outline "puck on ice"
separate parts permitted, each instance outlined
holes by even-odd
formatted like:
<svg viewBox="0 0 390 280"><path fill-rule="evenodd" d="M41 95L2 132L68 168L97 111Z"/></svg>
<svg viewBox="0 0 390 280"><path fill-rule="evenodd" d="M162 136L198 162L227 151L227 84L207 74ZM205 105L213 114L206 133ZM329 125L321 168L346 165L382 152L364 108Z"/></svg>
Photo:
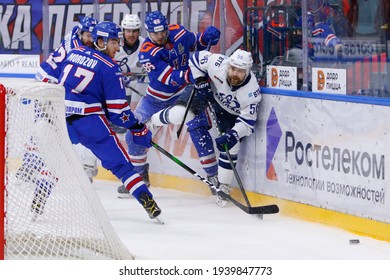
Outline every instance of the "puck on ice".
<svg viewBox="0 0 390 280"><path fill-rule="evenodd" d="M350 241L349 239L349 244L354 245L360 244L360 240L358 239L351 239Z"/></svg>

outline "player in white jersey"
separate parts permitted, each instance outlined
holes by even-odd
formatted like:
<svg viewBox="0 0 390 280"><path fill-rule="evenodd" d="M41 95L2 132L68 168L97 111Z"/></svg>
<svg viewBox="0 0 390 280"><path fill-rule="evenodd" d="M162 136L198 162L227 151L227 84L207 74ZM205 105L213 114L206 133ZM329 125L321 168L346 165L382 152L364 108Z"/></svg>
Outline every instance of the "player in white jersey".
<svg viewBox="0 0 390 280"><path fill-rule="evenodd" d="M227 155L225 148L228 149L234 163L236 163L240 146L241 139L253 134L260 102L262 98L260 88L256 78L251 69L253 62L250 52L242 50L237 50L230 57L220 54L213 54L207 51L196 52L191 58L189 64L193 78L200 80L203 76L204 82L204 86L199 86L189 112L189 119L210 105L215 116L218 127L222 135L215 139L216 146L220 151L218 167L218 181L216 185L226 192L230 194L230 185L234 174ZM170 108L169 111L163 110L153 115L151 119L153 125L158 126L164 125L161 114L164 114L165 118L171 120L184 118L176 116L184 111L177 105ZM218 197L217 202L222 200ZM222 202L221 205L227 204Z"/></svg>
<svg viewBox="0 0 390 280"><path fill-rule="evenodd" d="M140 35L142 23L137 14L126 14L121 23L121 27L123 31L124 45L120 47L119 52L115 55L115 59L122 71L124 83L126 87L126 97L129 104L132 102L137 103L141 97L140 94L145 95L149 80L146 72L142 65L139 61L138 56L140 48L145 39ZM129 192L125 189L124 185L118 186L118 192L122 193L126 198ZM147 172L141 175L145 183L149 188L150 184ZM114 125L113 129L119 133L126 133L127 130L116 129Z"/></svg>
<svg viewBox="0 0 390 280"><path fill-rule="evenodd" d="M124 76L124 80L126 87L126 94L129 105L131 101L138 101L140 97L136 93L134 90L143 95L146 91L148 81L147 74L138 59L138 54L141 46L145 39L140 35L141 29L141 21L137 14L126 14L121 22L121 26L124 36L124 44L115 56L115 58Z"/></svg>

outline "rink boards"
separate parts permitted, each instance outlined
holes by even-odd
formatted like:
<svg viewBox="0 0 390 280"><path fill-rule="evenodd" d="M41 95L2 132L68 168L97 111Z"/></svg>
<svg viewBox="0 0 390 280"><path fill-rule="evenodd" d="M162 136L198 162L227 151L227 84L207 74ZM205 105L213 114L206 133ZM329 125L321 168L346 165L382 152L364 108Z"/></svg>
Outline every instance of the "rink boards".
<svg viewBox="0 0 390 280"><path fill-rule="evenodd" d="M390 152L388 147L390 126L388 107L384 104L363 104L359 98L355 98L353 102L346 102L343 96L304 95L296 96L297 92L274 95L271 90L265 91L261 105L255 133L243 141L238 167L245 188L249 193L249 197L252 204L278 203L283 214L339 227L373 237L390 241L390 204L386 198L390 190L386 183L386 174L390 174L388 159ZM209 191L205 185L168 158L151 147L148 155L151 168L151 185L176 189L208 195ZM177 127L172 126L161 129L153 138L158 144L205 177L198 161L196 152L187 133L182 133L180 139L173 140ZM100 170L98 178L113 178L109 173ZM238 191L235 196L240 196Z"/></svg>

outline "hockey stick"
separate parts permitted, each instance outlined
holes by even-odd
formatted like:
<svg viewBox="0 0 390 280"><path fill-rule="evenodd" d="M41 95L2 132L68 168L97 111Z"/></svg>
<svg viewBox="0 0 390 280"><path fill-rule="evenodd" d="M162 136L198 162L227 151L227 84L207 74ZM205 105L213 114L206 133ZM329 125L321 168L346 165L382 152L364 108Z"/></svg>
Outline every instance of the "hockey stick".
<svg viewBox="0 0 390 280"><path fill-rule="evenodd" d="M250 203L244 188L236 167L232 159L229 151L226 144L224 146L226 155L227 155L229 161L233 171L236 179L238 183L240 190L243 196L248 207L251 207ZM208 100L208 104L212 117L213 121L215 125L219 136L223 135L218 125L215 112L210 102Z"/></svg>
<svg viewBox="0 0 390 280"><path fill-rule="evenodd" d="M122 74L125 76L134 76L139 77L148 76L148 74L143 72L141 73L131 72L127 72Z"/></svg>
<svg viewBox="0 0 390 280"><path fill-rule="evenodd" d="M145 96L142 94L136 89L129 85L125 86L134 92L141 97Z"/></svg>
<svg viewBox="0 0 390 280"><path fill-rule="evenodd" d="M186 107L183 119L177 131L177 139L179 139L180 135L182 130L187 116L193 99L194 99L195 93L195 86L191 93L188 101L186 105ZM211 44L211 39L207 46L205 50L208 51L210 50Z"/></svg>
<svg viewBox="0 0 390 280"><path fill-rule="evenodd" d="M245 212L249 214L272 214L280 212L278 206L274 204L261 206L250 207L243 205L229 195L225 193L199 174L184 163L164 149L157 144L152 141L151 143L153 147L154 147L159 151L190 173L198 179L203 182L211 188L215 190L221 197L230 201L239 208Z"/></svg>
<svg viewBox="0 0 390 280"><path fill-rule="evenodd" d="M190 97L187 103L183 119L177 131L177 139L179 139L180 135L182 130L187 116L189 111L190 106L195 95L195 87L194 87L190 95Z"/></svg>

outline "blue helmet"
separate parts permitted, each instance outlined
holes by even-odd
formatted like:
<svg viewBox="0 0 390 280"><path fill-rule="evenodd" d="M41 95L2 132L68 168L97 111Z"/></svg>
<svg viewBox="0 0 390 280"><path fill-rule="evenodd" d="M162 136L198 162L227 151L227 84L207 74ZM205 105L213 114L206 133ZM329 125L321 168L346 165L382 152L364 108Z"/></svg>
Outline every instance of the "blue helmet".
<svg viewBox="0 0 390 280"><path fill-rule="evenodd" d="M314 15L320 12L321 12L322 9L328 5L327 2L327 0L309 0L307 6L308 11L312 13Z"/></svg>
<svg viewBox="0 0 390 280"><path fill-rule="evenodd" d="M98 38L102 38L106 42L110 39L118 39L122 40L123 38L123 33L121 28L116 24L112 22L107 21L103 21L95 25L95 26L92 31L91 35L92 35L93 42L97 43Z"/></svg>
<svg viewBox="0 0 390 280"><path fill-rule="evenodd" d="M153 11L155 12L151 12L146 15L145 23L145 27L148 33L149 32L160 32L164 30L168 30L168 23L166 17L159 11Z"/></svg>
<svg viewBox="0 0 390 280"><path fill-rule="evenodd" d="M87 16L88 17L85 17L79 22L78 27L80 33L83 32L92 32L92 31L94 27L98 22L98 21L96 18Z"/></svg>

